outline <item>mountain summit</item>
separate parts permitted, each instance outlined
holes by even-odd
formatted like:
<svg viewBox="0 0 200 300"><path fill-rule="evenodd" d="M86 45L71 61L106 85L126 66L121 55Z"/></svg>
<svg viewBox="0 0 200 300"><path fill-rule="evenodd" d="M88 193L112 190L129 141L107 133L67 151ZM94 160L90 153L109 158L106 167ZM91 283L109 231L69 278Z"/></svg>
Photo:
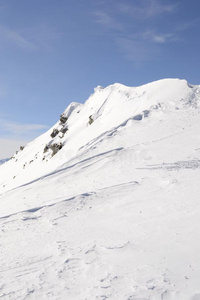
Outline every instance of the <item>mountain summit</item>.
<svg viewBox="0 0 200 300"><path fill-rule="evenodd" d="M2 233L0 240L3 254L0 259L2 268L2 284L0 295L7 300L11 294L13 299L73 299L88 300L99 299L128 300L167 299L200 300L199 282L200 278L199 257L200 250L199 219L200 208L199 204L200 158L200 86L189 85L186 80L172 79L164 79L138 87L129 87L116 83L105 88L98 86L85 104L71 103L58 119L57 123L48 131L21 149L6 163L0 166L0 218Z"/></svg>

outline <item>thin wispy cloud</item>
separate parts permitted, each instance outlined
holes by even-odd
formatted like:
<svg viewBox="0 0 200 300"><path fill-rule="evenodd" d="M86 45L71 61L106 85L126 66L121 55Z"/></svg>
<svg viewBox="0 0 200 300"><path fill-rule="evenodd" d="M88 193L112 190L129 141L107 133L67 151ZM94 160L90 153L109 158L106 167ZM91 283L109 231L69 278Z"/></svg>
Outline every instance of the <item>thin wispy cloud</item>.
<svg viewBox="0 0 200 300"><path fill-rule="evenodd" d="M122 52L126 57L128 60L133 61L141 62L147 59L148 55L148 51L147 50L144 46L144 44L143 42L128 38L122 37L124 38L118 38L116 42L117 45Z"/></svg>
<svg viewBox="0 0 200 300"><path fill-rule="evenodd" d="M33 27L26 27L19 29L13 29L3 24L0 24L0 49L4 48L8 49L9 47L23 50L31 52L40 51L52 51L53 48L62 37L62 33L59 32L54 28L44 22Z"/></svg>
<svg viewBox="0 0 200 300"><path fill-rule="evenodd" d="M6 134L7 136L18 137L30 137L34 136L38 134L42 131L48 128L48 126L41 124L23 124L11 122L3 119L1 119L0 122L0 128L1 136Z"/></svg>
<svg viewBox="0 0 200 300"><path fill-rule="evenodd" d="M137 0L132 2L132 4L128 3L116 3L111 7L113 8L112 13L108 6L100 11L95 12L96 22L100 25L110 30L114 29L113 39L117 47L118 51L122 53L126 59L140 63L154 58L159 52L166 44L178 41L178 36L174 29L172 33L169 29L169 32L166 27L163 33L160 28L156 28L156 21L161 15L175 13L178 3L169 4L167 5L159 0Z"/></svg>
<svg viewBox="0 0 200 300"><path fill-rule="evenodd" d="M14 139L4 138L0 138L0 146L1 144L0 151L0 159L8 158L12 156L13 156L14 153L20 149L20 146L25 146L28 142L28 140L24 139Z"/></svg>
<svg viewBox="0 0 200 300"><path fill-rule="evenodd" d="M19 48L33 51L36 50L37 50L37 46L24 37L18 32L4 25L0 25L0 41L1 45L0 47L2 47L2 45L6 45L9 44L13 46L13 45Z"/></svg>
<svg viewBox="0 0 200 300"><path fill-rule="evenodd" d="M54 47L56 47L60 39L61 40L62 40L63 36L62 32L56 29L56 28L49 24L44 21L39 23L33 27L24 28L23 31L26 36L31 37L31 40L34 45L41 51L53 51Z"/></svg>
<svg viewBox="0 0 200 300"><path fill-rule="evenodd" d="M176 3L172 5L165 5L158 0L139 0L141 1L137 1L133 2L136 4L129 4L121 3L117 5L117 9L122 13L133 16L136 18L144 19L153 17L158 16L165 13L170 13L174 12L177 6L177 3Z"/></svg>
<svg viewBox="0 0 200 300"><path fill-rule="evenodd" d="M1 143L0 152L0 159L2 158L6 158L9 156L13 155L14 152L18 150L21 145L25 145L31 140L35 138L41 134L46 130L48 129L48 126L40 124L22 124L14 122L9 121L0 116L0 145Z"/></svg>
<svg viewBox="0 0 200 300"><path fill-rule="evenodd" d="M95 10L94 15L96 18L96 22L101 25L107 28L113 29L120 30L122 29L122 25L112 17L109 14L109 13L102 11L96 11Z"/></svg>
<svg viewBox="0 0 200 300"><path fill-rule="evenodd" d="M176 36L175 38L175 35L171 33L163 33L165 34L160 33L156 33L156 32L152 30L153 31L147 31L141 34L141 38L146 41L152 42L160 44L163 44L173 42L178 40Z"/></svg>
<svg viewBox="0 0 200 300"><path fill-rule="evenodd" d="M147 16L152 17L165 13L170 13L174 12L177 7L178 4L177 3L170 5L166 5L157 0L150 0L149 3L149 5L146 10L146 14ZM146 4L146 1L145 2Z"/></svg>
<svg viewBox="0 0 200 300"><path fill-rule="evenodd" d="M200 18L187 22L185 21L186 22L177 25L175 29L175 32L179 32L188 30L189 29L190 29L195 26L199 26L200 22Z"/></svg>
<svg viewBox="0 0 200 300"><path fill-rule="evenodd" d="M157 52L158 52L158 48L156 48L156 45L152 45L151 47L148 47L148 43L145 40L141 39L136 39L129 37L121 37L116 40L116 45L118 46L119 50L125 57L127 59L139 65L145 61L146 61L151 57Z"/></svg>

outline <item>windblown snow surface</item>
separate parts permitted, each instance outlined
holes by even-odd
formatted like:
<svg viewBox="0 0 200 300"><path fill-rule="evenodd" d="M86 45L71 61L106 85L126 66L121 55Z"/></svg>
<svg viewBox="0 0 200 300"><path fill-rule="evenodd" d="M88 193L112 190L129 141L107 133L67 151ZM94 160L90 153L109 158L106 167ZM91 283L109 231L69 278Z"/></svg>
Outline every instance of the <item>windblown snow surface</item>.
<svg viewBox="0 0 200 300"><path fill-rule="evenodd" d="M97 87L94 92L84 104L72 103L62 115L68 119L58 123L44 134L29 144L0 168L0 299L83 300L200 300L200 86L189 85L185 80L166 79L138 87L127 87L118 83L105 88ZM52 157L51 145L62 143L62 148ZM51 138L52 129L57 129L57 135Z"/></svg>

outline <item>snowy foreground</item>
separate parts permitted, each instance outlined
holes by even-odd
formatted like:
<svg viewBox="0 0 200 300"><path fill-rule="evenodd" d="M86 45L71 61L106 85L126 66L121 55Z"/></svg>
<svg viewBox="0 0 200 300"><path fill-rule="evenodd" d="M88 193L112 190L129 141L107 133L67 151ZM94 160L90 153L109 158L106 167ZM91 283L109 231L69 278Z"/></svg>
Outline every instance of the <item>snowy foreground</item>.
<svg viewBox="0 0 200 300"><path fill-rule="evenodd" d="M200 300L200 86L191 86L185 80L165 79L136 88L115 84L105 88L98 87L84 105L72 103L62 115L63 119L47 132L29 144L9 161L0 167L0 299L25 300L31 299L74 300ZM56 143L61 148L53 157ZM52 137L53 128L56 135Z"/></svg>

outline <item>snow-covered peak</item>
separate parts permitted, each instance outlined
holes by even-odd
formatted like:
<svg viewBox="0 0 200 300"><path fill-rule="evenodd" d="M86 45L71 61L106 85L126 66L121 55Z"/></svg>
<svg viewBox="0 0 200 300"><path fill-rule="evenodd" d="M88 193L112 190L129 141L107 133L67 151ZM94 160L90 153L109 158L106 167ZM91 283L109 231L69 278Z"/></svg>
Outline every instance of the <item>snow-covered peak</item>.
<svg viewBox="0 0 200 300"><path fill-rule="evenodd" d="M199 288L200 276L199 260L200 246L199 232L200 160L200 86L191 86L185 80L171 79L164 79L138 87L129 87L119 84L114 84L104 88L97 88L84 104L72 103L58 118L58 122L45 133L21 149L6 163L0 166L0 253L1 275L0 298L4 299L85 300L153 299L158 300L200 300Z"/></svg>
<svg viewBox="0 0 200 300"><path fill-rule="evenodd" d="M142 127L146 124L165 120L167 114L176 115L178 110L183 111L189 107L199 108L199 86L192 86L188 84L186 80L172 79L164 79L137 87L130 87L117 83L111 85L105 88L97 87L94 92L84 104L75 103L71 103L61 115L57 123L52 128L32 142L27 145L24 149L13 156L13 159L1 167L0 182L0 188L2 192L26 182L33 180L50 172L72 159L78 156L97 140L107 132L114 130L119 130L129 122L133 122L133 126L138 130L138 126Z"/></svg>

